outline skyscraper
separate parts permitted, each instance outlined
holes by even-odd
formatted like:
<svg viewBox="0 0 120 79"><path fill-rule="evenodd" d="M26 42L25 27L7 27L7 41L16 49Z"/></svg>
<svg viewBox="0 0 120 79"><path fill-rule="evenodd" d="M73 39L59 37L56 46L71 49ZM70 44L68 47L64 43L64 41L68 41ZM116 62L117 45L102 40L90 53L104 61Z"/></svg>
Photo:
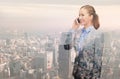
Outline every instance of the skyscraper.
<svg viewBox="0 0 120 79"><path fill-rule="evenodd" d="M71 48L70 50L66 50L64 46L67 44L67 45L71 44L71 37L72 37L70 33L66 32L65 32L61 34L61 42L59 46L59 51L58 49L59 54L58 59L59 67L58 71L60 78L65 79L71 79L72 78L71 75L72 64L71 61Z"/></svg>

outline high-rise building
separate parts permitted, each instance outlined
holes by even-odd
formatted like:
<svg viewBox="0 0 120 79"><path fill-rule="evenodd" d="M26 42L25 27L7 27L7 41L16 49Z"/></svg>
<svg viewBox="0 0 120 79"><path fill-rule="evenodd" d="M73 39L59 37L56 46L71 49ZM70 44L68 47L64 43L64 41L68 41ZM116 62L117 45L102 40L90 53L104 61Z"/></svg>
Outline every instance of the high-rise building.
<svg viewBox="0 0 120 79"><path fill-rule="evenodd" d="M71 34L70 34L67 32L63 33L62 32L61 39L61 44L60 42L58 53L59 51L58 61L59 65L57 66L59 66L58 73L60 78L63 79L71 79L72 78L71 71L72 67L71 56L71 48L70 50L66 50L64 46L66 45L64 44L70 44L71 42Z"/></svg>

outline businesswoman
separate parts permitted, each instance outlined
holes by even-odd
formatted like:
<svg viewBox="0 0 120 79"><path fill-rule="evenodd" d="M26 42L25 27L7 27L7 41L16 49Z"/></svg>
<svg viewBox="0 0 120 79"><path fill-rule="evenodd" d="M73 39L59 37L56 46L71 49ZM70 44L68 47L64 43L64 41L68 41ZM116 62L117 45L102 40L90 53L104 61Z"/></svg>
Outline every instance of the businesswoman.
<svg viewBox="0 0 120 79"><path fill-rule="evenodd" d="M72 32L73 38L73 44L72 44L76 52L76 57L74 63L73 71L72 74L74 78L75 79L99 79L101 75L101 73L102 59L101 61L103 45L102 46L103 42L101 39L101 35L102 35L98 30L100 26L99 22L99 18L93 6L89 5L85 5L80 8L79 15L74 21L71 29L70 32Z"/></svg>

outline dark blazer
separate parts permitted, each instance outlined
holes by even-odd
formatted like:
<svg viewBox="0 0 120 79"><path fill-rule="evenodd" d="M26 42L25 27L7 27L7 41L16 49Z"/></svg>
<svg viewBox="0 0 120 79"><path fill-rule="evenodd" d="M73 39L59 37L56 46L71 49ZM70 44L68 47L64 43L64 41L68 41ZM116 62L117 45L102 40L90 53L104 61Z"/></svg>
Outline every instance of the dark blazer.
<svg viewBox="0 0 120 79"><path fill-rule="evenodd" d="M76 31L73 35L73 40L74 38L72 45L73 43L73 48L74 46L77 53L77 55L75 59L73 71L73 77L74 75L75 79L77 79L76 76L79 79L80 79L79 77L81 77L90 78L88 77L94 78L92 77L100 78L101 74L102 60L103 44L104 41L103 34L97 30L93 29L95 30L93 30L89 33L87 37L83 42L83 47L82 51L78 51L76 50L78 45L78 40L81 33L81 30Z"/></svg>

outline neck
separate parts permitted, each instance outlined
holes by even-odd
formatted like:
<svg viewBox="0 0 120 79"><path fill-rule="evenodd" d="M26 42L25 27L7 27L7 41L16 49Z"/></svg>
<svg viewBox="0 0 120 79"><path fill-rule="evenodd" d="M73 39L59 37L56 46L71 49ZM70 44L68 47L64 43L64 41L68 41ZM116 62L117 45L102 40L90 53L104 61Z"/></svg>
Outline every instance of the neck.
<svg viewBox="0 0 120 79"><path fill-rule="evenodd" d="M85 30L86 29L91 26L93 26L93 24L91 23L84 25Z"/></svg>

